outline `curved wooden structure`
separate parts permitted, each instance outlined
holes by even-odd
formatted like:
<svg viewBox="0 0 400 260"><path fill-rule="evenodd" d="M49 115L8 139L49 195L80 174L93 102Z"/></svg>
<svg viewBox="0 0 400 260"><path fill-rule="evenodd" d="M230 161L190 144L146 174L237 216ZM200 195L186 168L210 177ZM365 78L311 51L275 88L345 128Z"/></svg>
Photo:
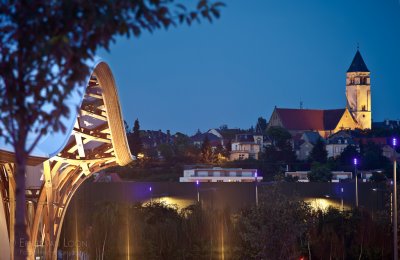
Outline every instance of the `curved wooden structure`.
<svg viewBox="0 0 400 260"><path fill-rule="evenodd" d="M81 184L93 174L103 169L117 165L125 165L131 162L132 158L127 141L124 125L115 82L109 66L103 62L99 62L95 67L82 96L80 109L65 145L59 149L58 154L49 158L33 156L28 160L26 196L27 200L27 219L30 241L28 245L28 250L31 260L40 251L44 250L46 259L56 259L57 248L63 221L68 205L72 197ZM0 235L0 241L8 240L10 251L4 250L0 255L1 260L7 252L12 260L12 255L14 242L13 231L14 221L15 197L14 166L11 153L0 149L0 195L2 202L0 209L0 218L4 219L7 227L7 234Z"/></svg>

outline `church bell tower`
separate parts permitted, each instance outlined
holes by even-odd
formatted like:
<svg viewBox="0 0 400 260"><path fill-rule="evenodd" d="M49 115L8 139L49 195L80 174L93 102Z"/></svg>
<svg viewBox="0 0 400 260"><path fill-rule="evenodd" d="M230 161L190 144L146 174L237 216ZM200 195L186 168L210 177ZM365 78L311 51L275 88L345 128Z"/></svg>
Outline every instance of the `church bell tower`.
<svg viewBox="0 0 400 260"><path fill-rule="evenodd" d="M372 116L371 115L371 102L370 79L370 72L367 67L358 49L349 68L346 75L346 89L347 107L351 114L352 114L358 125L358 128L363 129L371 129Z"/></svg>

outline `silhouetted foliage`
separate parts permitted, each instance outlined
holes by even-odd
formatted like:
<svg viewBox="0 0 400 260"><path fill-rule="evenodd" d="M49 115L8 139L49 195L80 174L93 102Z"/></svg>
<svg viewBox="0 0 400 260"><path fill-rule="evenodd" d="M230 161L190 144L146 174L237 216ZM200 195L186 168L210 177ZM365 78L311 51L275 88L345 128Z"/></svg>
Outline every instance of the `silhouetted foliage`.
<svg viewBox="0 0 400 260"><path fill-rule="evenodd" d="M311 170L308 175L309 180L312 182L327 182L331 181L332 177L332 174L330 168L325 164L323 164L316 162L312 164Z"/></svg>
<svg viewBox="0 0 400 260"><path fill-rule="evenodd" d="M138 154L143 152L143 144L140 135L140 126L139 121L137 118L134 122L134 126L131 133L128 135L128 139L129 145L131 152L134 156L137 156Z"/></svg>
<svg viewBox="0 0 400 260"><path fill-rule="evenodd" d="M311 208L309 204L294 196L286 196L274 185L265 190L260 191L259 205L247 206L238 212L206 207L200 204L196 204L180 209L175 205L167 204L156 199L151 202L140 204L102 202L89 207L84 204L82 209L74 207L67 214L62 236L63 241L77 242L76 238L86 243L79 250L87 252L92 259L125 259L129 256L132 259L290 259L306 258L311 259L391 259L392 247L391 238L390 206L383 211L374 211L374 215L364 210L340 210L330 207L325 209ZM69 247L65 242L60 244L60 249L72 253L77 248Z"/></svg>
<svg viewBox="0 0 400 260"><path fill-rule="evenodd" d="M257 121L255 129L256 133L263 134L264 134L267 128L267 122L265 118L261 117L259 117Z"/></svg>
<svg viewBox="0 0 400 260"><path fill-rule="evenodd" d="M216 157L212 148L209 140L207 136L206 135L201 146L201 150L202 162L205 163L212 163L216 161Z"/></svg>
<svg viewBox="0 0 400 260"><path fill-rule="evenodd" d="M312 219L311 215L311 211L308 205L302 201L293 198L289 198L283 195L275 189L271 189L260 195L260 203L258 207L253 207L242 212L238 221L238 230L241 241L240 259L296 259L301 255L302 249L299 241L305 238Z"/></svg>
<svg viewBox="0 0 400 260"><path fill-rule="evenodd" d="M316 143L313 148L310 154L309 160L312 162L325 163L327 162L327 156L328 154L326 150L324 141L320 138Z"/></svg>
<svg viewBox="0 0 400 260"><path fill-rule="evenodd" d="M380 146L373 143L367 143L369 144L365 145L363 150L362 157L362 161L360 166L364 169L382 169L386 167L386 165L390 163L388 159L387 158L383 156L381 147Z"/></svg>
<svg viewBox="0 0 400 260"><path fill-rule="evenodd" d="M85 86L85 81L89 75L89 61L93 61L97 50L101 48L109 50L110 43L115 42L116 36L137 37L144 31L152 32L158 29L167 29L172 26L184 23L188 24L205 19L211 21L220 16L220 9L224 4L217 2L211 3L206 0L200 0L194 10L187 10L184 5L176 4L172 1L147 0L142 1L48 1L2 1L0 5L0 44L1 48L0 63L0 121L1 125L0 136L14 147L16 161L16 182L15 241L27 241L25 218L25 180L26 160L42 137L50 132L66 131L66 127L61 119L70 116L70 109L64 102L76 86ZM15 259L24 259L27 253L25 246L15 246ZM34 139L29 144L27 141L29 133L35 133Z"/></svg>
<svg viewBox="0 0 400 260"><path fill-rule="evenodd" d="M353 166L353 159L356 158L360 158L360 155L358 151L357 150L356 146L352 145L348 145L339 156L339 162L341 166Z"/></svg>

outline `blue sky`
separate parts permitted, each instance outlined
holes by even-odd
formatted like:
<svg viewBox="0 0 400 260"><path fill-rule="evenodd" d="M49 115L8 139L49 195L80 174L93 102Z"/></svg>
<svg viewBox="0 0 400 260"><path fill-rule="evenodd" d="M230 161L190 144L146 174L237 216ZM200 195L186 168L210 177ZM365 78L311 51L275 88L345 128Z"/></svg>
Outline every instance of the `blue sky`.
<svg viewBox="0 0 400 260"><path fill-rule="evenodd" d="M259 116L269 119L274 107L298 108L301 100L304 108L324 109L345 107L345 75L359 44L361 53L371 73L372 111L373 120L400 119L400 0L304 0L255 0L249 1L227 0L220 19L211 24L205 21L190 27L184 26L143 34L138 38L132 39L118 38L109 53L101 50L98 54L110 64L116 79L125 120L132 126L137 117L143 129L180 131L192 135L198 128L203 131L226 124L230 127L247 128L254 124Z"/></svg>

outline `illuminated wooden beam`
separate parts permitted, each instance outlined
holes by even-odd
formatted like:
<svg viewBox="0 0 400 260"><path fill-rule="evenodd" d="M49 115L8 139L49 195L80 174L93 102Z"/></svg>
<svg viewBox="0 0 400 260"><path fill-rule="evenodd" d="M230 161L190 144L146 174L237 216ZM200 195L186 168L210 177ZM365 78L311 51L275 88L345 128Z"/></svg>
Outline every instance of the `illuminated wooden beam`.
<svg viewBox="0 0 400 260"><path fill-rule="evenodd" d="M102 136L96 136L86 133L78 132L74 131L74 134L77 134L82 137L85 138L84 143L88 143L90 141L95 141L105 143L111 143L111 140ZM83 155L82 157L84 157Z"/></svg>
<svg viewBox="0 0 400 260"><path fill-rule="evenodd" d="M52 158L52 159L65 163L67 163L71 165L79 166L82 164L94 163L111 160L115 160L115 157L105 157L97 159L92 159L88 160L84 159L80 160L81 159L68 159L56 156Z"/></svg>
<svg viewBox="0 0 400 260"><path fill-rule="evenodd" d="M85 95L89 96L90 97L98 99L102 99L104 97L101 95L90 93L86 93Z"/></svg>
<svg viewBox="0 0 400 260"><path fill-rule="evenodd" d="M84 156L85 158L85 152L82 140L82 136L81 133L77 132L74 133L76 144L76 145L78 152L79 156L83 158Z"/></svg>
<svg viewBox="0 0 400 260"><path fill-rule="evenodd" d="M104 115L97 114L93 112L85 110L80 110L80 114L83 115L89 116L99 120L106 121L107 121L107 117ZM100 113L102 114L106 113L104 112Z"/></svg>

